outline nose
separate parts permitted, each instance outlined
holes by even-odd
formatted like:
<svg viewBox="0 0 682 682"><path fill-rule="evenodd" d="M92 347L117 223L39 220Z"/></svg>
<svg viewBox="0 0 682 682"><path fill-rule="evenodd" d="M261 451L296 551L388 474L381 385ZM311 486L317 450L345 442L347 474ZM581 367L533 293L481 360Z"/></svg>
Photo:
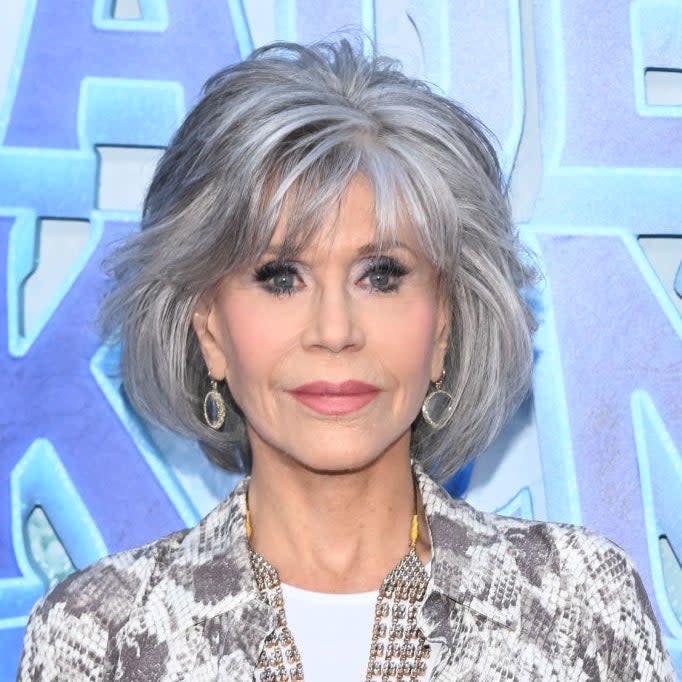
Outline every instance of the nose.
<svg viewBox="0 0 682 682"><path fill-rule="evenodd" d="M346 350L360 349L364 342L364 337L352 299L348 292L341 286L319 288L312 304L309 321L304 331L302 340L305 347L310 348L320 348L336 353Z"/></svg>

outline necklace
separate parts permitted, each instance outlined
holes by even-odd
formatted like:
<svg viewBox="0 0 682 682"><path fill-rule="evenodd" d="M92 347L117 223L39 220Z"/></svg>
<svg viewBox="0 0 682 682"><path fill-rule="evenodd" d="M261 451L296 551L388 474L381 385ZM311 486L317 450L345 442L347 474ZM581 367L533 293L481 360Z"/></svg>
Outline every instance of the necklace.
<svg viewBox="0 0 682 682"><path fill-rule="evenodd" d="M425 676L430 649L416 622L417 611L426 589L428 575L416 552L418 533L418 518L416 513L412 519L408 551L382 582L377 598L368 665L365 682L415 682ZM267 636L256 666L255 678L256 682L304 682L301 658L287 623L281 583L276 569L249 545L250 559L257 587L263 599L274 608L277 618L275 629ZM246 514L247 539L252 535L249 510Z"/></svg>

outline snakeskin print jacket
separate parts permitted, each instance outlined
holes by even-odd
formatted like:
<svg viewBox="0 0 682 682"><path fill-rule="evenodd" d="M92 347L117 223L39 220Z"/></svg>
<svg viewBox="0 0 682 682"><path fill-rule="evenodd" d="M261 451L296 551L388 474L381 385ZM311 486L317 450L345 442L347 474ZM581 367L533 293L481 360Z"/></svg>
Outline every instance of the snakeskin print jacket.
<svg viewBox="0 0 682 682"><path fill-rule="evenodd" d="M431 578L417 622L428 639L443 645L431 679L442 682L459 680L497 682L544 680L562 681L631 680L674 682L675 676L640 578L622 549L595 533L571 525L523 521L479 512L450 496L417 465L415 471L431 534L433 551ZM124 680L128 682L212 681L251 682L264 639L275 626L275 613L261 600L252 576L245 532L246 479L196 527L173 534L145 546L108 557L67 578L35 605L29 620L17 679L23 682Z"/></svg>

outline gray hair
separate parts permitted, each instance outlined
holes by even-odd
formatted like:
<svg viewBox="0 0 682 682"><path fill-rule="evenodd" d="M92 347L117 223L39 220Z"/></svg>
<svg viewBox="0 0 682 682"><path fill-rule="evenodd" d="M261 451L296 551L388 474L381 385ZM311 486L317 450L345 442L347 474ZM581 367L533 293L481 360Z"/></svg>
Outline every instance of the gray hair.
<svg viewBox="0 0 682 682"><path fill-rule="evenodd" d="M201 98L180 127L160 161L145 199L140 230L109 256L107 267L114 283L100 310L100 328L106 337L121 340L123 385L135 410L179 433L195 436L211 459L228 470L249 472L252 460L243 415L227 391L228 415L224 428L217 432L204 423L202 405L208 385L207 371L190 318L200 295L230 271L258 258L268 246L285 201L297 209L288 220L284 248L294 253L310 241L328 210L337 204L352 177L360 171L373 187L378 234L391 237L395 225L408 221L438 273L442 291L451 306L452 325L445 362L445 387L453 395L456 411L446 427L435 431L419 415L412 426L411 454L444 479L490 443L528 392L532 366L532 333L536 324L522 294L536 274L514 231L500 167L486 128L458 105L431 90L426 83L403 75L396 60L364 54L360 46L346 40L305 46L279 42L255 50L247 59L222 70L206 81Z"/></svg>

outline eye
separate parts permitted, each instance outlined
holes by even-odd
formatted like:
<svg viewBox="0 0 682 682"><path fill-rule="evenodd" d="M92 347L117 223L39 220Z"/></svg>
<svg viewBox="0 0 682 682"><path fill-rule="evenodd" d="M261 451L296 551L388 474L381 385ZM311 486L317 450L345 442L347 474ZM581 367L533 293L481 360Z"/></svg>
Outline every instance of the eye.
<svg viewBox="0 0 682 682"><path fill-rule="evenodd" d="M276 295L293 294L300 286L300 275L295 265L291 263L272 261L257 268L254 274L254 280L262 284L265 290Z"/></svg>
<svg viewBox="0 0 682 682"><path fill-rule="evenodd" d="M376 289L384 289L388 288L391 284L391 274L387 271L376 270L378 271L371 272L368 276L368 279L372 287Z"/></svg>
<svg viewBox="0 0 682 682"><path fill-rule="evenodd" d="M408 274L408 270L395 257L379 256L372 259L368 264L364 271L362 278L366 278L372 291L385 293L395 291L399 288L401 278Z"/></svg>

